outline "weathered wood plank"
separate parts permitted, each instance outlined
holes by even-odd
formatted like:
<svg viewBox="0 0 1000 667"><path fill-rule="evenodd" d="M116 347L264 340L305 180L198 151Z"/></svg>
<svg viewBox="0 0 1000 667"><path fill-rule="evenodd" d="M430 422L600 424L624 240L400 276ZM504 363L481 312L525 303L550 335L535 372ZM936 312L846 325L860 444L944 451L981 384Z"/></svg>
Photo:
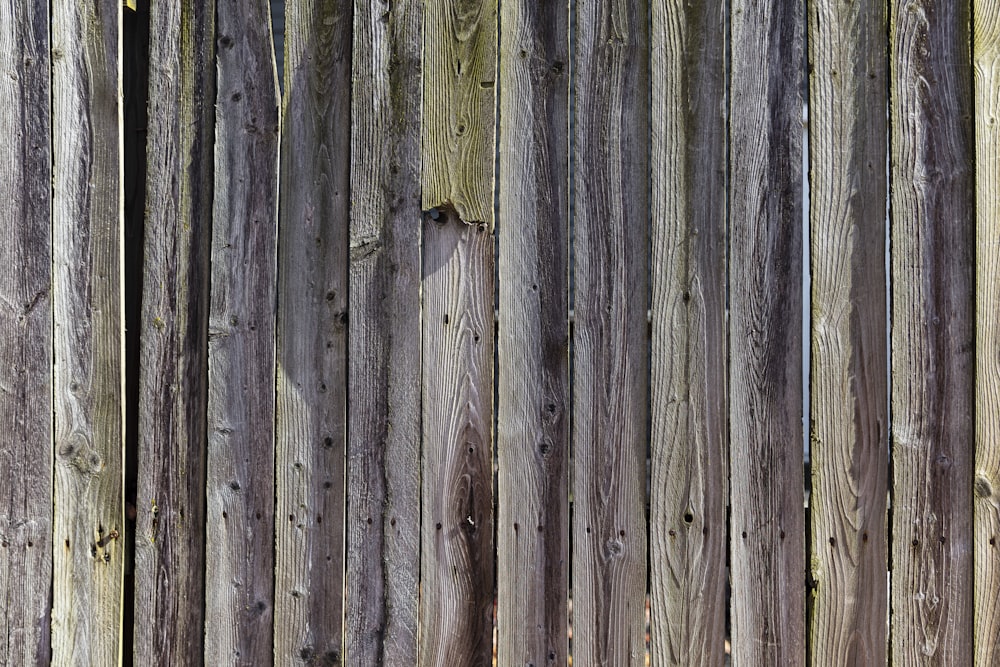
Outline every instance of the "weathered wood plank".
<svg viewBox="0 0 1000 667"><path fill-rule="evenodd" d="M723 664L725 641L728 466L726 331L726 122L725 3L719 0L693 5L676 0L655 0L652 5L652 199L651 279L652 283L650 555L651 581L651 656L653 664Z"/></svg>
<svg viewBox="0 0 1000 667"><path fill-rule="evenodd" d="M569 483L568 290L568 60L569 56L568 3L515 0L501 6L500 84L499 217L504 223L499 226L498 419L498 617L498 665L553 665L566 663L569 556Z"/></svg>
<svg viewBox="0 0 1000 667"><path fill-rule="evenodd" d="M420 107L412 102L420 98L423 4L417 0L396 0L388 17L382 0L355 0L354 15L351 180L349 339L348 481L346 657L351 665L413 665L417 664L418 592L420 576L420 206Z"/></svg>
<svg viewBox="0 0 1000 667"><path fill-rule="evenodd" d="M276 501L277 531L275 585L275 661L279 664L341 664L343 655L345 476L347 374L348 240L351 128L351 0L295 0L285 3L285 63L281 173L277 347L278 353L276 459L277 496Z"/></svg>
<svg viewBox="0 0 1000 667"><path fill-rule="evenodd" d="M0 597L0 665L48 665L50 658L50 599L52 580L52 477L53 473L52 390L52 232L49 2L4 3L0 8L0 69L5 84L0 85L0 136L7 138L0 166L0 219L8 221L8 236L0 246L0 376L0 432L5 436L0 458Z"/></svg>
<svg viewBox="0 0 1000 667"><path fill-rule="evenodd" d="M730 231L730 409L732 622L733 662L740 665L804 664L805 589L802 430L801 223L802 219L801 96L804 20L802 3L779 0L733 0L731 22L732 59L730 113L731 216Z"/></svg>
<svg viewBox="0 0 1000 667"><path fill-rule="evenodd" d="M1000 129L996 120L1000 113L1000 2L996 0L973 0L973 59L975 123L976 297L976 431L974 545L974 568L975 622L974 653L977 666L1000 665L1000 568L1000 219Z"/></svg>
<svg viewBox="0 0 1000 667"><path fill-rule="evenodd" d="M205 518L206 385L210 239L213 195L215 68L215 2L189 0L179 3L153 2L150 7L150 73L147 145L146 213L140 360L138 459L136 515L134 659L137 664L178 665L200 663L204 628Z"/></svg>
<svg viewBox="0 0 1000 667"><path fill-rule="evenodd" d="M209 371L206 534L205 664L269 665L273 659L274 518L275 318L279 108L267 1L220 0L217 4L217 80L214 195L208 345Z"/></svg>
<svg viewBox="0 0 1000 667"><path fill-rule="evenodd" d="M974 246L969 2L944 3L927 0L895 0L891 6L890 60L892 309L892 423L893 463L891 636L893 664L972 664L972 549L972 464L974 380L973 281Z"/></svg>
<svg viewBox="0 0 1000 667"><path fill-rule="evenodd" d="M649 185L649 48L648 3L644 0L627 3L596 0L577 5L575 30L573 155L575 226L575 285L573 438L573 657L576 664L644 665L647 541L646 520L646 463L649 374L647 324Z"/></svg>
<svg viewBox="0 0 1000 667"><path fill-rule="evenodd" d="M887 517L888 413L885 243L886 205L886 92L887 6L885 0L867 0L850 4L831 0L816 0L809 5L810 119L811 368L811 565L812 597L810 653L814 664L882 664L887 659Z"/></svg>
<svg viewBox="0 0 1000 667"><path fill-rule="evenodd" d="M54 665L114 665L120 660L124 551L123 478L124 374L122 164L121 2L112 0L81 4L58 0L52 4L53 214L54 408L55 445L52 645Z"/></svg>

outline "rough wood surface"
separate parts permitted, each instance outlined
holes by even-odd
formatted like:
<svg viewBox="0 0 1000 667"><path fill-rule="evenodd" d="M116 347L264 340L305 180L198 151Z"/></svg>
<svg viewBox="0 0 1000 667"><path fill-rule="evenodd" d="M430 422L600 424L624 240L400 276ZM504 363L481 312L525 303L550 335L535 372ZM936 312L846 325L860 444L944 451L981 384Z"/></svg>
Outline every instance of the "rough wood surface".
<svg viewBox="0 0 1000 667"><path fill-rule="evenodd" d="M0 452L0 616L0 665L48 665L50 658L50 603L52 568L52 344L51 147L49 31L49 2L4 3L0 8L0 133L5 139L0 168L0 219L8 221L6 237L0 248L0 426L4 444Z"/></svg>
<svg viewBox="0 0 1000 667"><path fill-rule="evenodd" d="M567 3L516 0L502 5L499 66L500 96L499 249L498 390L498 510L497 549L498 567L497 656L499 665L553 665L566 663L569 556L568 464L569 460L568 315L568 140L569 44Z"/></svg>
<svg viewBox="0 0 1000 667"><path fill-rule="evenodd" d="M888 415L885 241L886 223L886 88L887 8L885 0L845 3L838 0L817 0L809 5L810 124L811 362L811 574L810 652L813 664L883 664L887 658L887 515Z"/></svg>
<svg viewBox="0 0 1000 667"><path fill-rule="evenodd" d="M893 664L972 664L972 526L972 463L974 380L973 279L974 245L969 4L895 0L892 4L890 44L892 259L892 430L893 456L891 637Z"/></svg>
<svg viewBox="0 0 1000 667"><path fill-rule="evenodd" d="M647 319L649 187L648 156L649 37L648 6L645 0L629 3L598 0L577 5L575 30L573 155L575 226L575 285L573 437L574 470L572 543L573 655L575 665L644 665L647 547L646 514L646 457L648 426L648 354Z"/></svg>
<svg viewBox="0 0 1000 667"><path fill-rule="evenodd" d="M273 662L274 511L275 311L279 108L276 75L269 25L269 7L266 1L219 0L217 7L217 79L214 195L208 344L209 366L206 538L205 664L262 665Z"/></svg>
<svg viewBox="0 0 1000 667"><path fill-rule="evenodd" d="M215 3L187 0L181 3L153 2L150 8L150 75L147 144L146 213L140 360L138 463L136 509L134 661L138 664L181 665L201 662L204 625L206 386L209 262L213 188Z"/></svg>
<svg viewBox="0 0 1000 667"><path fill-rule="evenodd" d="M52 4L53 213L54 401L55 444L52 645L54 665L118 665L121 655L124 544L123 485L124 370L122 176L121 2L112 0L82 5L61 0Z"/></svg>
<svg viewBox="0 0 1000 667"><path fill-rule="evenodd" d="M652 4L652 209L651 278L652 284L650 554L651 598L651 656L653 665L723 664L725 640L728 467L726 331L726 232L725 3L719 0L692 5L678 0L655 0Z"/></svg>
<svg viewBox="0 0 1000 667"><path fill-rule="evenodd" d="M975 124L976 250L976 431L974 545L974 568L975 622L974 653L977 666L1000 665L1000 508L1000 337L1000 127L997 122L1000 111L1000 0L973 0L973 59Z"/></svg>
<svg viewBox="0 0 1000 667"><path fill-rule="evenodd" d="M444 205L454 208L463 222L487 224L492 232L494 217L493 182L494 178L497 26L497 0L425 0L424 27L422 125L422 202L425 210Z"/></svg>
<svg viewBox="0 0 1000 667"><path fill-rule="evenodd" d="M275 658L276 664L341 665L343 653L346 406L347 396L348 218L349 212L351 118L350 114L352 1L293 0L285 4L285 62L281 172L277 346L277 400L275 628Z"/></svg>
<svg viewBox="0 0 1000 667"><path fill-rule="evenodd" d="M413 101L421 97L422 1L397 0L386 18L382 0L356 0L354 4L354 67L350 242L348 471L346 661L367 667L417 664L418 598L420 575L420 222L420 109Z"/></svg>
<svg viewBox="0 0 1000 667"><path fill-rule="evenodd" d="M801 97L804 20L802 4L775 0L733 0L731 22L732 59L730 113L730 398L732 645L734 665L803 664L805 659L805 592L802 417L801 235L802 219Z"/></svg>

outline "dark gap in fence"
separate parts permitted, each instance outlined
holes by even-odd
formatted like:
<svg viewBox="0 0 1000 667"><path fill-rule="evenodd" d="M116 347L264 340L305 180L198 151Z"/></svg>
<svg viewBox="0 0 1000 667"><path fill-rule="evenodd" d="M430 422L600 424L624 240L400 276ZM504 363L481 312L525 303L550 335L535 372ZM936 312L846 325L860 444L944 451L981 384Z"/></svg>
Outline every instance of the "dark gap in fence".
<svg viewBox="0 0 1000 667"><path fill-rule="evenodd" d="M285 25L285 0L270 0L270 10L273 44L279 90L283 96L285 87L284 78L284 47Z"/></svg>
<svg viewBox="0 0 1000 667"><path fill-rule="evenodd" d="M123 599L123 665L130 667L133 663L134 587L135 529L138 458L138 416L140 335L143 276L146 168L147 107L149 71L149 0L139 0L136 10L124 9L122 54L124 125L123 137L124 233L125 382L125 486L125 569Z"/></svg>
<svg viewBox="0 0 1000 667"><path fill-rule="evenodd" d="M804 542L808 553L811 543L812 526L810 504L812 473L811 437L812 433L811 400L812 305L811 256L811 211L810 202L811 168L810 145L810 102L811 66L809 61L810 47L810 31L806 29L803 36L802 81L802 105L803 109L802 146L802 351L802 427L804 506ZM812 626L813 607L815 599L810 593L813 589L813 580L810 566L807 560L804 576L805 582L805 656L812 656L813 633L809 630ZM808 2L803 16L808 27L810 9Z"/></svg>

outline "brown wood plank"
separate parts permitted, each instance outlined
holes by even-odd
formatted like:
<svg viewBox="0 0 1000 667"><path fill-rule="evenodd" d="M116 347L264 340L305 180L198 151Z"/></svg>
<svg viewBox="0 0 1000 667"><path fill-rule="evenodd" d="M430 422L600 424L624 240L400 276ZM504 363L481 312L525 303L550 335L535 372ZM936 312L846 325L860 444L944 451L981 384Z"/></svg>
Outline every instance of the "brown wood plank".
<svg viewBox="0 0 1000 667"><path fill-rule="evenodd" d="M277 399L275 630L275 661L279 664L341 664L343 656L345 477L347 375L348 239L351 127L351 0L328 2L295 0L285 3L285 64L281 169L277 351L278 356Z"/></svg>
<svg viewBox="0 0 1000 667"><path fill-rule="evenodd" d="M208 344L208 445L207 458L205 664L269 665L273 659L274 524L275 312L279 117L277 84L269 22L269 4L265 1L220 0L217 4L217 79L214 194Z"/></svg>
<svg viewBox="0 0 1000 667"><path fill-rule="evenodd" d="M417 663L418 591L420 576L420 205L420 108L412 101L420 98L423 4L417 0L396 0L387 16L382 0L355 0L354 7L351 184L349 338L348 483L346 656L351 665L413 665Z"/></svg>
<svg viewBox="0 0 1000 667"><path fill-rule="evenodd" d="M811 365L811 545L812 606L810 620L810 662L833 664L884 664L887 658L888 573L887 568L888 415L885 241L886 223L886 92L887 6L885 0L869 0L848 4L834 0L818 0L809 5L810 121Z"/></svg>
<svg viewBox="0 0 1000 667"><path fill-rule="evenodd" d="M976 430L974 545L974 653L977 666L1000 665L1000 569L1000 365L1000 242L1000 129L996 120L1000 112L1000 0L973 0L973 59L975 120L976 254Z"/></svg>
<svg viewBox="0 0 1000 667"><path fill-rule="evenodd" d="M573 658L576 665L644 665L647 546L646 520L646 465L649 370L647 324L649 185L649 40L648 5L645 0L628 3L599 0L576 7L574 74L574 131L573 135L575 295L572 438L574 462L572 541Z"/></svg>
<svg viewBox="0 0 1000 667"><path fill-rule="evenodd" d="M49 2L6 3L0 10L0 71L15 77L0 87L0 136L6 137L4 156L0 164L0 218L8 222L6 239L0 246L0 408L0 433L4 433L0 462L0 615L0 665L48 665L50 658L50 600L52 581L52 477L53 473L52 388L52 167L49 32Z"/></svg>
<svg viewBox="0 0 1000 667"><path fill-rule="evenodd" d="M890 61L892 310L892 438L893 446L891 646L893 664L972 664L972 518L974 362L973 292L974 230L972 163L973 155L970 50L970 2L894 1L891 5Z"/></svg>
<svg viewBox="0 0 1000 667"><path fill-rule="evenodd" d="M659 0L652 3L652 213L651 278L652 283L650 555L651 597L651 656L653 664L718 665L724 662L725 639L728 466L726 331L726 124L725 2L718 0L696 4Z"/></svg>
<svg viewBox="0 0 1000 667"><path fill-rule="evenodd" d="M733 663L743 665L804 664L805 592L802 415L801 237L802 217L801 95L804 19L801 2L734 0L731 6L730 191L730 402L732 639Z"/></svg>
<svg viewBox="0 0 1000 667"><path fill-rule="evenodd" d="M120 660L124 557L123 472L124 382L123 233L122 162L121 3L117 0L102 0L88 5L59 1L52 4L52 80L53 196L54 418L55 440L52 648L54 665L111 665Z"/></svg>
<svg viewBox="0 0 1000 667"><path fill-rule="evenodd" d="M215 67L215 3L187 0L181 3L153 2L150 7L150 73L147 145L146 213L140 360L138 466L137 470L134 628L133 658L136 664L180 665L200 662L204 628L206 386L210 234L213 194Z"/></svg>
<svg viewBox="0 0 1000 667"><path fill-rule="evenodd" d="M514 0L501 6L500 82L499 217L504 223L499 225L498 418L498 569L497 656L499 665L550 665L566 663L569 556L569 508L568 485L569 447L568 331L568 134L569 44L567 3Z"/></svg>

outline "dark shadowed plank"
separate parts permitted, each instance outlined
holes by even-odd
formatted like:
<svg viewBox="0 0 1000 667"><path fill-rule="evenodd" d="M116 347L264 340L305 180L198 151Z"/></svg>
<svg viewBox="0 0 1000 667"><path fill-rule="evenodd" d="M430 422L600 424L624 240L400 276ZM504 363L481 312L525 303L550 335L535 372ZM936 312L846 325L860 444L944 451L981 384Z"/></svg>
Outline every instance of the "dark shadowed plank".
<svg viewBox="0 0 1000 667"><path fill-rule="evenodd" d="M206 401L209 248L213 194L215 67L215 3L187 0L180 3L153 2L150 7L150 73L147 145L146 214L142 312L139 405L139 443L136 506L136 528L134 657L136 664L180 665L198 663L202 655L204 585Z"/></svg>
<svg viewBox="0 0 1000 667"><path fill-rule="evenodd" d="M48 665L50 658L50 604L52 568L52 293L51 126L49 36L49 2L5 3L0 9L0 68L5 80L0 89L0 136L5 137L3 158L0 162L0 219L7 221L7 236L0 247L0 431L4 443L0 453L0 597L0 665Z"/></svg>
<svg viewBox="0 0 1000 667"><path fill-rule="evenodd" d="M419 561L420 545L420 107L413 102L421 96L422 3L417 0L396 0L388 17L382 0L355 0L354 27L351 175L348 457L348 478L346 660L353 665L416 665L417 658Z"/></svg>
<svg viewBox="0 0 1000 667"><path fill-rule="evenodd" d="M277 528L275 587L275 659L278 664L336 665L342 662L343 650L347 304L349 188L351 119L350 115L352 0L295 0L285 3L285 91L282 134L277 342L276 522Z"/></svg>
<svg viewBox="0 0 1000 667"><path fill-rule="evenodd" d="M892 428L893 458L891 638L892 664L972 665L972 518L974 362L973 297L974 229L972 163L973 157L969 3L928 0L894 0L891 5L890 27L892 320Z"/></svg>
<svg viewBox="0 0 1000 667"><path fill-rule="evenodd" d="M779 0L733 0L731 22L732 57L730 113L731 214L730 231L730 407L732 622L733 663L744 665L801 664L805 661L804 532L802 445L801 179L802 57L804 22L802 3Z"/></svg>
<svg viewBox="0 0 1000 667"><path fill-rule="evenodd" d="M649 187L649 49L648 3L644 0L628 3L594 0L576 7L574 78L574 110L575 304L573 429L574 470L572 544L573 654L576 665L644 665L647 543L646 520L646 463L649 376L647 322Z"/></svg>
<svg viewBox="0 0 1000 667"><path fill-rule="evenodd" d="M812 304L811 377L811 563L812 599L810 652L813 664L882 664L887 658L887 552L886 512L888 449L885 262L886 158L886 0L866 0L849 4L838 0L816 0L809 5L810 115L810 223Z"/></svg>
<svg viewBox="0 0 1000 667"><path fill-rule="evenodd" d="M726 334L726 221L725 20L726 4L721 0L692 4L674 0L652 1L652 219L651 268L652 294L650 550L652 663L659 665L719 665L724 661L725 640L728 461Z"/></svg>
<svg viewBox="0 0 1000 667"><path fill-rule="evenodd" d="M569 556L568 466L569 462L568 317L567 288L568 238L568 90L569 86L568 3L516 0L502 4L499 66L500 78L499 268L498 377L498 577L498 662L504 665L553 665L566 663Z"/></svg>
<svg viewBox="0 0 1000 667"><path fill-rule="evenodd" d="M117 665L120 657L124 560L123 469L124 386L122 124L121 48L121 0L77 3L58 0L52 4L53 213L54 401L55 444L52 644L54 665Z"/></svg>
<svg viewBox="0 0 1000 667"><path fill-rule="evenodd" d="M271 664L273 656L275 348L276 237L279 110L267 1L220 0L217 5L217 76L214 196L208 343L209 369L206 536L205 664L256 665Z"/></svg>

